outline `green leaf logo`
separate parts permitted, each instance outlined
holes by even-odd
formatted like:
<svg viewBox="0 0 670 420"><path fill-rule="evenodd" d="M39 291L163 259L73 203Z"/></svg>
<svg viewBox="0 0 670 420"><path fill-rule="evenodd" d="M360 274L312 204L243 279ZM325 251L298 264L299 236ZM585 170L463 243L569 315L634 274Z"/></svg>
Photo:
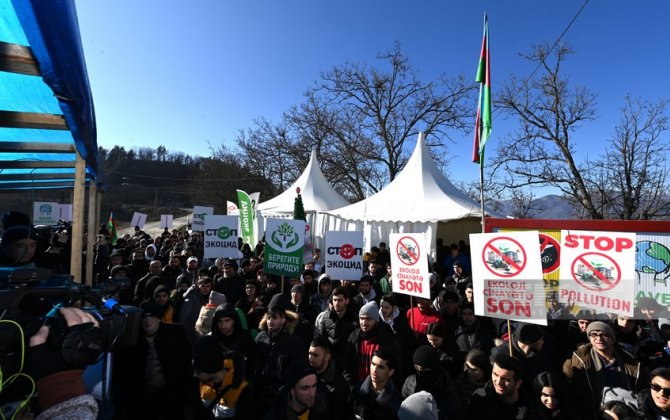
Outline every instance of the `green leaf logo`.
<svg viewBox="0 0 670 420"><path fill-rule="evenodd" d="M224 226L222 227L221 227L217 230L216 234L220 239L225 240L227 239L231 236L232 232L228 227Z"/></svg>
<svg viewBox="0 0 670 420"><path fill-rule="evenodd" d="M300 239L298 235L290 224L284 222L273 232L270 239L271 239L272 244L276 246L279 250L286 252L293 252L300 241Z"/></svg>

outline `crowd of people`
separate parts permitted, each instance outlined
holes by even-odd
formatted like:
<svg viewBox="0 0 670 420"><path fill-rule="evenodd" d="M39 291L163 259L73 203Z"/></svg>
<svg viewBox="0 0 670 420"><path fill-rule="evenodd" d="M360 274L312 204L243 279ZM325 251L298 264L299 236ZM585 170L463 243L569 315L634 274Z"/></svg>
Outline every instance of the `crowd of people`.
<svg viewBox="0 0 670 420"><path fill-rule="evenodd" d="M317 248L306 261L301 277L283 279L263 271L263 243L239 246L244 258L205 260L201 232L167 231L153 238L140 229L113 242L103 225L97 233L94 268L95 286L124 305L139 306L143 320L136 345L115 352L113 375L114 418L163 419L193 418L284 419L670 419L670 314L652 298L641 298L637 303L640 319L598 313L562 306L553 294L549 296L547 327L475 315L469 252L466 242L439 247L431 272L431 300L395 293L389 253L384 242L366 252L364 274L356 281L333 279L324 269L323 257ZM31 246L30 228L7 239L8 228L2 242L2 261L23 266L44 261L34 249L30 259L20 258ZM52 409L66 399L49 397L42 409Z"/></svg>

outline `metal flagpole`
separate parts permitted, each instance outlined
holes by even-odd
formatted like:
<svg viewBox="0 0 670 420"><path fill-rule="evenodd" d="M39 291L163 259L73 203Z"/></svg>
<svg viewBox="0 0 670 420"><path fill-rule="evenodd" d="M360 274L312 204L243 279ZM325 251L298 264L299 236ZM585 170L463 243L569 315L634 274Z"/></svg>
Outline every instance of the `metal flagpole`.
<svg viewBox="0 0 670 420"><path fill-rule="evenodd" d="M484 199L484 170L483 153L480 157L480 199L481 221L481 225L482 233L485 233L485 222Z"/></svg>

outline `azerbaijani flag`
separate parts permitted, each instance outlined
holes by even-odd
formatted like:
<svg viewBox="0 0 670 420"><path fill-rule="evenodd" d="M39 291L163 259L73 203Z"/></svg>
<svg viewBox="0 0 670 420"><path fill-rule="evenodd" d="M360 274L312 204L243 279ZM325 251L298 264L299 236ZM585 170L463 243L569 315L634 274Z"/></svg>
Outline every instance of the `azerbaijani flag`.
<svg viewBox="0 0 670 420"><path fill-rule="evenodd" d="M490 64L488 40L488 20L485 12L484 21L484 28L483 39L476 79L476 83L480 83L480 89L475 128L473 154L473 162L483 164L484 158L484 150L485 144L492 130L491 106L491 91Z"/></svg>
<svg viewBox="0 0 670 420"><path fill-rule="evenodd" d="M111 212L107 227L112 241L112 245L116 245L118 237L117 236L117 226L115 221L113 217L113 212Z"/></svg>

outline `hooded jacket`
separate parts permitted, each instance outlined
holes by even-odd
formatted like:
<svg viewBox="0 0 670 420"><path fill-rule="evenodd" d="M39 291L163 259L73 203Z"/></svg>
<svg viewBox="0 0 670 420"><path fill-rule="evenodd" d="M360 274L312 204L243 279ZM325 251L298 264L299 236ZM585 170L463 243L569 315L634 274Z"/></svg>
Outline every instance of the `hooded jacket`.
<svg viewBox="0 0 670 420"><path fill-rule="evenodd" d="M297 360L306 360L306 351L302 342L293 332L298 322L298 315L290 311L285 311L286 322L280 331L271 335L267 328L267 313L262 319L259 325L259 332L255 339L258 358L258 364L256 370L256 385L260 388L256 394L273 400L282 384L282 378L285 371L291 363Z"/></svg>
<svg viewBox="0 0 670 420"><path fill-rule="evenodd" d="M395 375L400 378L402 374L400 366L403 366L402 354L399 345L393 332L389 326L385 323L380 321L369 332L363 333L359 327L352 332L347 341L345 352L343 375L351 387L358 382L364 380L369 374L370 364L374 351L382 347L388 347L392 349L394 354L398 355L397 366ZM365 353L360 352L362 348L366 349Z"/></svg>
<svg viewBox="0 0 670 420"><path fill-rule="evenodd" d="M213 316L211 334L221 345L231 350L237 351L244 355L246 359L244 377L251 378L254 374L257 361L257 355L256 346L249 331L241 320L237 310L228 311L222 310L222 306L229 306L230 304L219 306ZM225 316L230 316L235 325L232 334L229 336L222 334L218 327L218 321Z"/></svg>

